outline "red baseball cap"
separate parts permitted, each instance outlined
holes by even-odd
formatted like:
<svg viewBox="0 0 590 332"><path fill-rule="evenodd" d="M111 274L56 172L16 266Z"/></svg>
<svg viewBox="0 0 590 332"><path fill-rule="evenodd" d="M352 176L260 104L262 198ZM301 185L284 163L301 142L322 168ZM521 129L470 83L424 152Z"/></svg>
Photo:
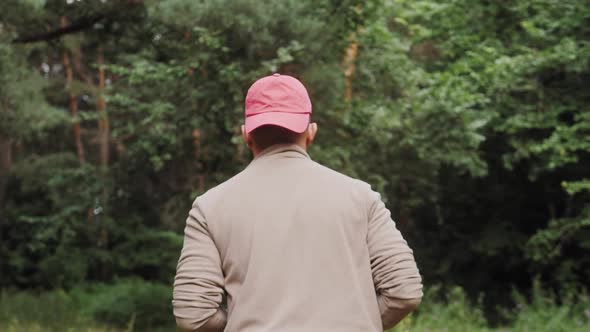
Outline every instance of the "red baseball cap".
<svg viewBox="0 0 590 332"><path fill-rule="evenodd" d="M286 75L281 75L277 73L257 80L249 89L245 101L245 131L248 133L261 126L266 125L276 125L298 133L304 132L309 124L312 107L310 99L306 89L301 82L293 77Z"/></svg>

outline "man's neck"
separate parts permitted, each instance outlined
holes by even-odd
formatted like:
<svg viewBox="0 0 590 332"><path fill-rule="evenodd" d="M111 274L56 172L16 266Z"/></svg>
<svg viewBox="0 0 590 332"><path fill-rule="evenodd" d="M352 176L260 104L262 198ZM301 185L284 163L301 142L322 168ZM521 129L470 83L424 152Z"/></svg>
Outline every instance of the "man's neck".
<svg viewBox="0 0 590 332"><path fill-rule="evenodd" d="M262 149L257 148L256 146L252 146L251 149L252 152L254 157L255 158L262 153L278 145L294 145L298 146L304 150L307 151L307 145L305 141L301 142L290 143L280 143L274 144L266 148Z"/></svg>

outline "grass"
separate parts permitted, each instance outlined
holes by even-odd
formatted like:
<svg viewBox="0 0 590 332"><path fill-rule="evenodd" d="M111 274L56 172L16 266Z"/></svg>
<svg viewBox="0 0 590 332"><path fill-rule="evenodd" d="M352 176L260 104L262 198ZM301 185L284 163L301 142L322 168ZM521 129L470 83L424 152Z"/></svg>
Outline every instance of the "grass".
<svg viewBox="0 0 590 332"><path fill-rule="evenodd" d="M0 295L0 331L13 332L19 332L23 331L34 332L72 331L105 332L116 331L105 326L100 326L90 319L81 315L79 304L68 294L62 291L55 291L37 295L30 293L20 292L16 293L10 292L2 292Z"/></svg>
<svg viewBox="0 0 590 332"><path fill-rule="evenodd" d="M585 332L590 331L590 297L584 292L572 293L576 295L562 297L559 301L551 294L537 287L531 296L527 298L515 292L513 298L517 304L514 308L502 309L503 315L509 323L505 326L490 327L483 314L481 302L472 303L461 289L457 287L448 289L444 292L439 288L431 287L419 309L389 332L502 332L506 331L529 332ZM128 332L136 331L161 332L177 331L173 325L162 326L157 328L136 327L135 320L143 318L132 313L127 323L123 325L97 319L87 310L93 306L90 301L104 301L104 294L109 292L104 285L99 288L101 295L87 291L94 288L78 289L67 293L63 291L55 291L36 294L25 292L10 292L4 291L0 293L0 331L5 332ZM116 291L121 291L121 284L112 286Z"/></svg>
<svg viewBox="0 0 590 332"><path fill-rule="evenodd" d="M132 313L126 323L122 325L112 321L102 322L93 316L97 313L102 314L102 310L93 311L105 298L112 292L103 285L93 285L92 287L75 289L68 293L60 290L36 294L29 292L14 292L4 291L0 292L0 331L5 332L130 332L135 331L166 332L177 331L174 325L162 326L155 328L136 328L136 314ZM127 287L125 282L109 287L118 292L124 291L121 286Z"/></svg>
<svg viewBox="0 0 590 332"><path fill-rule="evenodd" d="M512 308L504 308L498 309L509 323L504 326L490 327L483 313L481 299L475 303L470 302L461 288L457 287L447 290L445 294L437 287L431 288L417 311L403 321L389 332L502 332L506 331L525 332L590 332L590 297L584 292L569 292L558 301L556 296L550 292L542 290L541 286L537 283L534 287L532 294L528 298L514 291L513 296L516 306ZM440 295L444 295L445 300L440 300Z"/></svg>
<svg viewBox="0 0 590 332"><path fill-rule="evenodd" d="M21 292L2 292L0 295L0 331L13 332L43 332L72 331L81 332L112 332L119 331L108 326L98 324L89 317L81 313L81 303L69 294L62 291L51 292L36 294Z"/></svg>

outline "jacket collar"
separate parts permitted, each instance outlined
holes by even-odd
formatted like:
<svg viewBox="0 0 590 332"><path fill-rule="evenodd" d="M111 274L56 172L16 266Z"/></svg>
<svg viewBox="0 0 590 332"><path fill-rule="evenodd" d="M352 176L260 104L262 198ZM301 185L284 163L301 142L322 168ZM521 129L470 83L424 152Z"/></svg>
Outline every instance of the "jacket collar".
<svg viewBox="0 0 590 332"><path fill-rule="evenodd" d="M252 162L255 162L259 160L275 158L275 157L298 158L304 158L311 159L305 149L296 144L277 144L269 147L265 149L254 158Z"/></svg>

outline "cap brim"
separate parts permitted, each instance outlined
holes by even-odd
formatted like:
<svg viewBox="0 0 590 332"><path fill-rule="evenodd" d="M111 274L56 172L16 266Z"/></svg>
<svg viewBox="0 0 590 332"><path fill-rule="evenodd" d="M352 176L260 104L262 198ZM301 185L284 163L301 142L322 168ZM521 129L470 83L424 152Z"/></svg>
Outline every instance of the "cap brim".
<svg viewBox="0 0 590 332"><path fill-rule="evenodd" d="M310 119L310 114L306 113L294 113L272 112L265 112L250 116L245 119L245 131L249 133L259 127L265 125L274 125L282 127L297 133L302 133L307 129Z"/></svg>

